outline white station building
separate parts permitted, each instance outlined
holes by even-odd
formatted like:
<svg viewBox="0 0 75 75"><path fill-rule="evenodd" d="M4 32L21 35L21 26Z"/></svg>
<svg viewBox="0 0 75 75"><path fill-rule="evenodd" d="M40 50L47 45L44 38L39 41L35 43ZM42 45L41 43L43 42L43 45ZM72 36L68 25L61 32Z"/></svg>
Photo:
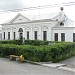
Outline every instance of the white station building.
<svg viewBox="0 0 75 75"><path fill-rule="evenodd" d="M26 17L24 17L26 16L19 13L18 15L17 15L11 20L5 23L1 24L2 26L2 40L12 40L19 39L23 38L27 40L42 40L46 41L44 40L51 41L62 41L71 42L75 42L75 29L74 22L72 20L68 19L68 18L63 11L63 7L61 7L60 12L51 14L47 16L46 15L44 16L45 15L40 15L40 20L38 16L34 16L34 18L32 20Z"/></svg>
<svg viewBox="0 0 75 75"><path fill-rule="evenodd" d="M2 26L0 26L0 40L2 40Z"/></svg>

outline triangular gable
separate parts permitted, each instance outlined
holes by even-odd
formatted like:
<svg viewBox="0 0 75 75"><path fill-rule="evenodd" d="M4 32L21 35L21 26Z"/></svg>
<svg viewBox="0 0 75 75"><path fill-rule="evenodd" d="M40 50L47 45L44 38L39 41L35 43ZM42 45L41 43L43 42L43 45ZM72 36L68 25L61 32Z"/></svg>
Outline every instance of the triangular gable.
<svg viewBox="0 0 75 75"><path fill-rule="evenodd" d="M64 21L68 18L67 17L64 12L62 14L60 11L59 15L58 15L54 17L53 16L53 20L60 21Z"/></svg>
<svg viewBox="0 0 75 75"><path fill-rule="evenodd" d="M11 24L12 23L19 23L26 22L30 21L30 20L19 13L19 14L12 19L9 23Z"/></svg>

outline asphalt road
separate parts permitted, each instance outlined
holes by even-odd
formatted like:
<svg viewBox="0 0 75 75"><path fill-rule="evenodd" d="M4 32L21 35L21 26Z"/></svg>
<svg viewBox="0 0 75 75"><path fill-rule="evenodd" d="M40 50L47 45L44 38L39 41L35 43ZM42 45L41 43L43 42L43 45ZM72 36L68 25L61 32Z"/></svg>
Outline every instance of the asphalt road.
<svg viewBox="0 0 75 75"><path fill-rule="evenodd" d="M69 67L71 68L75 68L75 56L72 57L60 62L60 63L65 64Z"/></svg>
<svg viewBox="0 0 75 75"><path fill-rule="evenodd" d="M74 72L71 72L62 70L55 68L51 68L45 67L38 65L27 63L21 63L14 61L10 61L9 58L0 58L0 75L75 75Z"/></svg>

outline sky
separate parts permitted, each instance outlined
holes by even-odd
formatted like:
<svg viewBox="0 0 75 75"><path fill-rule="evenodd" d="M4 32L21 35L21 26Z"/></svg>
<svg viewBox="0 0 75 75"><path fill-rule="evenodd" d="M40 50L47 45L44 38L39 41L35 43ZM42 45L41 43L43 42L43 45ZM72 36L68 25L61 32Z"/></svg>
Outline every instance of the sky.
<svg viewBox="0 0 75 75"><path fill-rule="evenodd" d="M64 11L68 18L74 21L75 23L75 5L69 6L65 6L61 5L62 3L75 2L75 0L0 0L0 11L11 10L24 8L31 7L42 6L47 5L60 4L60 6L58 7L46 8L42 9L30 10L18 12L6 13L7 12L2 13L4 12L0 12L0 24L6 21L10 20L10 18L14 18L12 17L16 16L16 14L21 13L28 15L33 15L42 14L46 14L60 12L60 7L64 6L62 7L64 7Z"/></svg>

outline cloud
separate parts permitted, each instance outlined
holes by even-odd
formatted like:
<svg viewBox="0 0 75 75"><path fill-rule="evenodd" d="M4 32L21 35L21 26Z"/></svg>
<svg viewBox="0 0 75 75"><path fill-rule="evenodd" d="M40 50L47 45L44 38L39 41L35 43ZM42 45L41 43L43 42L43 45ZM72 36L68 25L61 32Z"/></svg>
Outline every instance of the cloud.
<svg viewBox="0 0 75 75"><path fill-rule="evenodd" d="M23 7L21 3L21 0L0 0L0 9L5 10L9 10L21 8Z"/></svg>
<svg viewBox="0 0 75 75"><path fill-rule="evenodd" d="M23 8L28 7L40 6L44 5L48 5L57 4L71 2L75 0L0 0L0 9L3 9L1 10L0 11L4 10L10 10ZM58 7L53 7L55 8L50 8L42 9L32 10L22 11L22 13L30 15L39 15L37 14L41 15L39 14L44 14L58 12L60 11L60 8ZM68 18L69 18L74 21L75 21L75 9L72 8L75 8L75 4L74 6L66 6L64 7L64 11ZM0 14L0 23L2 23L2 22L7 20L9 15L10 14L12 14L10 13L9 13L5 15L4 14ZM13 18L14 14L13 16L14 13L11 13L13 14L9 16L11 17L12 16ZM2 12L0 12L0 13L1 13ZM18 13L19 13L19 12L18 11ZM3 16L2 17L2 15L3 15ZM6 18L6 16L7 16L7 17ZM4 19L5 19L5 20L4 21Z"/></svg>

